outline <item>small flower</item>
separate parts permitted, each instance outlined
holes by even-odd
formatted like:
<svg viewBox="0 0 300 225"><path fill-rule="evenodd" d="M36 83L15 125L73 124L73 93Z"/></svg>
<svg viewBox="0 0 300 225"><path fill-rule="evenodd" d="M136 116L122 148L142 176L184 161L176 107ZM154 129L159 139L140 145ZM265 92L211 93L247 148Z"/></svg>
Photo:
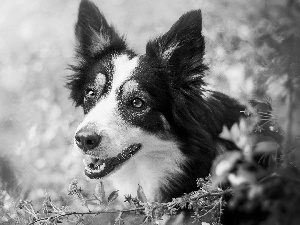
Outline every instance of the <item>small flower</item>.
<svg viewBox="0 0 300 225"><path fill-rule="evenodd" d="M254 131L255 132L262 132L264 130L262 126L258 125L256 125Z"/></svg>
<svg viewBox="0 0 300 225"><path fill-rule="evenodd" d="M68 195L72 195L77 194L82 192L80 191L82 191L80 187L78 187L78 181L75 179L74 178L71 182L71 183L68 188Z"/></svg>
<svg viewBox="0 0 300 225"><path fill-rule="evenodd" d="M17 202L16 207L16 208L21 209L23 208L25 204L24 200L21 199Z"/></svg>
<svg viewBox="0 0 300 225"><path fill-rule="evenodd" d="M244 111L240 111L245 114L246 117L248 117L252 114L251 110L247 108L248 109L245 109Z"/></svg>

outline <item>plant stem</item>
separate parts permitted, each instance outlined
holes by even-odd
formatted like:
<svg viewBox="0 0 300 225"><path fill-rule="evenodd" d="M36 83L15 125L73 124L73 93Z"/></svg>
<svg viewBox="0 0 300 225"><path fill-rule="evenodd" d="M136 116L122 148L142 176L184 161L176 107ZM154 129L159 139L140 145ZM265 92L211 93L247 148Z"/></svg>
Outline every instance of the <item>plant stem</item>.
<svg viewBox="0 0 300 225"><path fill-rule="evenodd" d="M117 210L107 211L103 211L91 212L93 211L87 212L70 212L58 215L45 218L38 219L33 222L29 223L29 225L32 225L39 222L49 220L56 220L63 217L67 216L76 215L82 215L80 216L87 215L98 215L104 213L112 214L117 213L125 213L139 211L143 211L144 209L144 207L140 207L140 208L131 209L123 210Z"/></svg>

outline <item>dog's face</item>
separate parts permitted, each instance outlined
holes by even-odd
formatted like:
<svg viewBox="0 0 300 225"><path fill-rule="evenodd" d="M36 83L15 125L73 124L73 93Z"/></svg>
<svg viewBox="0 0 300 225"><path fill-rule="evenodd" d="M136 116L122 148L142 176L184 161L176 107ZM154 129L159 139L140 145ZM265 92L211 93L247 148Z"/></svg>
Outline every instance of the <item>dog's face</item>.
<svg viewBox="0 0 300 225"><path fill-rule="evenodd" d="M95 64L93 68L86 75L88 78L84 86L84 98L82 106L86 114L84 121L78 126L75 137L76 143L86 155L93 156L87 161L91 162L86 166L86 175L91 178L100 178L109 174L122 166L125 162L138 153L139 157L146 156L150 153L153 154L160 149L164 150L173 140L170 132L168 123L161 110L168 104L162 97L162 101L156 101L147 87L143 85L143 81L148 82L139 72L140 58L126 53L120 54L112 54L107 58Z"/></svg>
<svg viewBox="0 0 300 225"><path fill-rule="evenodd" d="M71 96L77 105L83 108L85 115L83 122L78 126L75 137L76 144L86 156L85 163L85 174L91 178L100 178L109 176L114 174L121 179L125 172L133 173L139 176L149 176L143 180L150 180L149 187L159 188L164 181L165 177L175 173L183 173L182 166L186 160L187 152L183 152L182 141L194 128L199 129L199 120L193 125L196 116L203 115L199 110L191 111L194 102L205 102L205 97L200 91L204 88L203 71L207 68L202 62L204 50L204 42L201 33L202 24L200 11L193 11L182 16L171 28L167 33L148 43L145 55L139 56L127 49L125 42L107 22L96 6L87 0L83 0L80 5L76 33L78 44L77 52L78 62L76 66L71 66L75 73L70 79L68 85L71 90ZM187 129L181 129L186 126L187 116L191 126ZM135 182L142 182L136 178Z"/></svg>

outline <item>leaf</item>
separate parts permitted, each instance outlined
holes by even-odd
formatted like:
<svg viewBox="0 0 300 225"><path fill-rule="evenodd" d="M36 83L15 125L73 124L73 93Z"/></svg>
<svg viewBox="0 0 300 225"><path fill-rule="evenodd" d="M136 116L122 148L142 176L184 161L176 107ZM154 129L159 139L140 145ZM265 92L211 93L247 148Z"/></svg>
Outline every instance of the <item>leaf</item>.
<svg viewBox="0 0 300 225"><path fill-rule="evenodd" d="M254 184L256 183L258 179L262 177L262 175L265 175L264 171L262 168L255 164L250 162L246 162L248 163L239 164L237 167L235 172L228 175L228 179L232 187L235 187L244 184Z"/></svg>
<svg viewBox="0 0 300 225"><path fill-rule="evenodd" d="M232 173L228 175L228 179L230 183L231 186L234 187L244 184L249 183L253 184L256 180L255 179L255 174L248 171L242 170L243 169L239 170L237 174Z"/></svg>
<svg viewBox="0 0 300 225"><path fill-rule="evenodd" d="M231 127L230 131L231 135L231 136L233 140L239 140L241 133L239 125L236 123Z"/></svg>
<svg viewBox="0 0 300 225"><path fill-rule="evenodd" d="M228 174L237 166L237 162L242 159L242 152L238 151L230 151L232 152L227 152L221 155L214 161L211 172L212 176L212 186L215 187L224 182L227 181L228 177Z"/></svg>
<svg viewBox="0 0 300 225"><path fill-rule="evenodd" d="M238 151L233 151L229 152L226 152L216 159L214 167L214 171L212 171L212 174L217 176L221 176L225 173L229 172L235 165L238 160L242 159L242 153Z"/></svg>
<svg viewBox="0 0 300 225"><path fill-rule="evenodd" d="M238 125L238 123L233 124L230 130L225 126L223 126L223 129L219 136L224 139L226 140L230 140L231 141L236 142L240 140L241 136L243 133L247 128L246 124L244 120L241 120Z"/></svg>
<svg viewBox="0 0 300 225"><path fill-rule="evenodd" d="M231 140L231 135L229 129L225 126L224 125L222 131L219 136L224 139L227 140Z"/></svg>
<svg viewBox="0 0 300 225"><path fill-rule="evenodd" d="M95 195L102 205L103 202L104 204L105 198L105 192L103 183L100 179L99 184L98 182L95 188Z"/></svg>
<svg viewBox="0 0 300 225"><path fill-rule="evenodd" d="M117 191L113 191L108 197L108 203L110 203L114 201L118 196L118 191L120 190L115 190Z"/></svg>
<svg viewBox="0 0 300 225"><path fill-rule="evenodd" d="M142 202L144 203L147 202L147 199L143 189L141 185L138 184L137 195L138 199Z"/></svg>
<svg viewBox="0 0 300 225"><path fill-rule="evenodd" d="M269 153L274 152L278 150L280 146L279 145L276 141L263 141L265 142L260 142L256 144L255 151L257 153Z"/></svg>

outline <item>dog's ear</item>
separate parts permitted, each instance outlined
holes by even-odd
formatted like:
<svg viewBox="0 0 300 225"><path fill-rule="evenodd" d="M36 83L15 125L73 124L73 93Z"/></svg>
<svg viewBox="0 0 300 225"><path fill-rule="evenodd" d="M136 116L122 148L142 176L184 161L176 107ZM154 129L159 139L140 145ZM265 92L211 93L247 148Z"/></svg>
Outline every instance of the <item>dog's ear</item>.
<svg viewBox="0 0 300 225"><path fill-rule="evenodd" d="M194 10L187 13L180 17L178 21L172 26L168 32L152 41L147 44L146 53L149 57L158 59L170 72L175 80L174 81L173 85L176 85L176 80L182 85L182 79L190 79L187 77L193 77L194 80L196 75L198 76L197 80L202 83L203 72L208 68L203 62L204 48L205 50L204 38L202 35L202 18L200 10Z"/></svg>
<svg viewBox="0 0 300 225"><path fill-rule="evenodd" d="M178 21L173 25L167 33L149 42L146 49L146 56L151 60L155 60L162 69L167 78L171 95L172 119L177 132L182 132L180 136L187 138L192 143L199 138L199 133L203 140L211 140L210 135L217 136L222 129L224 116L220 108L227 110L227 109L218 98L213 96L211 91L207 88L204 79L205 72L208 68L203 61L205 47L204 38L202 35L202 18L200 10L195 10L187 13L180 17Z"/></svg>
<svg viewBox="0 0 300 225"><path fill-rule="evenodd" d="M75 27L75 33L78 44L78 54L84 58L88 57L92 57L109 49L115 48L115 50L122 50L126 49L126 45L124 39L120 37L113 27L109 25L104 17L95 4L87 0L82 0L79 7L78 20Z"/></svg>

